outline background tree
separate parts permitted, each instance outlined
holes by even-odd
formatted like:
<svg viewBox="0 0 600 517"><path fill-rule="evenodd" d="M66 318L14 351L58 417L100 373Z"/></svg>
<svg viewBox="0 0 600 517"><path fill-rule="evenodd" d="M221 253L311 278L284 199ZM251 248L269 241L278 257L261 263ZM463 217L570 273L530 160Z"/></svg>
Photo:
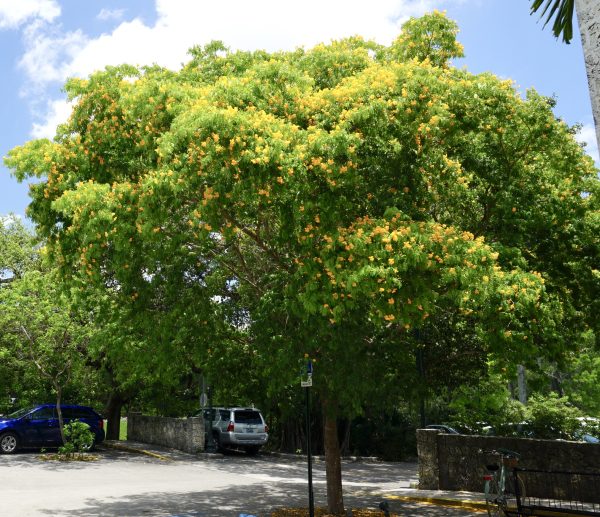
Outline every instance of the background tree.
<svg viewBox="0 0 600 517"><path fill-rule="evenodd" d="M56 398L56 406L61 434L64 443L63 422L60 405L62 401L64 388L76 374L77 370L84 368L83 360L87 338L85 320L75 313L70 306L68 298L57 288L58 279L51 273L29 271L23 276L0 290L0 305L3 309L0 317L3 333L2 342L8 353L16 355L20 361L30 361L36 368L39 376L51 386Z"/></svg>
<svg viewBox="0 0 600 517"><path fill-rule="evenodd" d="M486 357L485 368L500 370L544 356L557 359L585 333L598 336L594 305L598 303L597 172L573 137L573 130L554 118L548 100L532 92L523 100L510 84L489 74L475 75L451 67L447 60L458 52L453 23L441 24L438 13L428 23L408 22L408 36L387 49L356 37L289 53L229 52L218 43L192 50L192 60L178 73L156 68L115 67L65 85L75 107L69 122L61 127L54 142L34 141L12 150L6 162L18 179L39 175L29 210L65 280L82 299L105 293L102 311L115 304L117 339L109 341L111 356L131 359L112 363L137 366L144 376L176 371L222 373L235 357L256 370L256 383L281 406L292 406L297 396L299 368L307 356L315 365L314 388L323 417L329 511L343 513L338 421L362 414L373 401L390 409L398 405L402 384L413 382L417 349L460 352L455 336L464 331L476 356ZM435 34L429 54L407 55L402 49L418 48ZM483 361L472 360L473 369L483 369Z"/></svg>
<svg viewBox="0 0 600 517"><path fill-rule="evenodd" d="M23 276L25 272L38 266L39 262L39 254L34 235L28 231L21 221L21 220L10 214L6 216L0 216L0 283L8 283Z"/></svg>
<svg viewBox="0 0 600 517"><path fill-rule="evenodd" d="M25 227L20 220L9 214L0 218L0 289L4 289L12 282L22 277L27 271L39 267L39 255L34 237ZM30 370L25 362L21 361L3 341L0 346L0 391L1 397L0 412L9 412L14 408L9 399L18 398L17 404L22 403L21 399L26 403L30 402L42 388L36 374L30 375Z"/></svg>
<svg viewBox="0 0 600 517"><path fill-rule="evenodd" d="M56 396L50 378L41 373L35 361L48 373L53 369L46 367L55 359L55 372L60 368L60 357L52 359L42 351L43 345L31 347L23 330L34 333L41 332L50 325L30 317L32 311L44 305L40 301L40 295L48 302L56 295L55 302L60 305L56 312L68 312L73 305L69 293L60 290L61 280L44 262L44 249L39 239L20 220L9 215L0 218L3 222L0 226L0 268L3 272L3 280L0 284L0 296L2 300L2 314L3 332L0 338L0 392L2 399L0 410L7 411L11 408L8 403L9 396L16 398L15 405L21 407L50 400ZM70 369L70 382L62 385L62 399L93 405L99 404L105 395L99 384L96 365L91 364L87 349L80 349L76 362L76 367ZM50 314L47 321L60 322Z"/></svg>

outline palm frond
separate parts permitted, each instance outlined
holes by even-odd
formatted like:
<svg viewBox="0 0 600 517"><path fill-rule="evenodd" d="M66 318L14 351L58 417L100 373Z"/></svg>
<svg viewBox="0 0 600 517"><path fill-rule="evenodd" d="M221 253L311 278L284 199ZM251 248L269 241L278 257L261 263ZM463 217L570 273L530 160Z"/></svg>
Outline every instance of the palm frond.
<svg viewBox="0 0 600 517"><path fill-rule="evenodd" d="M569 44L573 36L573 23L575 4L575 0L533 0L531 7L531 15L541 9L540 19L546 16L544 27L554 18L552 27L553 33L557 38L562 35L563 42Z"/></svg>

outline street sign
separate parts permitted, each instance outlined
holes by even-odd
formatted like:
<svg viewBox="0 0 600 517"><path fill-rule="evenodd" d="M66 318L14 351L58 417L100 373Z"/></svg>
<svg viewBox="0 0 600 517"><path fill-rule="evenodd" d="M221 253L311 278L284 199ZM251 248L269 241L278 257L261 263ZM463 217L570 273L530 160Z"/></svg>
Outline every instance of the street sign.
<svg viewBox="0 0 600 517"><path fill-rule="evenodd" d="M312 387L312 375L309 375L307 379L308 380L301 380L301 387L305 388L310 387Z"/></svg>

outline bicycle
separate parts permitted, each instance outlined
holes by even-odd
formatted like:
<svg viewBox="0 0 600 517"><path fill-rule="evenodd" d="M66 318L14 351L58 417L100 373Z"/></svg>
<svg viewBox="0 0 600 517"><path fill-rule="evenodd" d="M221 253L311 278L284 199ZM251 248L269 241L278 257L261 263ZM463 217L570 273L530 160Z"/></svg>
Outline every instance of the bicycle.
<svg viewBox="0 0 600 517"><path fill-rule="evenodd" d="M486 468L488 472L484 476L484 490L487 512L490 517L520 515L515 505L514 509L508 505L510 496L517 498L525 496L525 489L523 481L520 476L513 477L511 470L517 466L520 456L518 453L505 449L489 450L480 452L501 457L499 463L487 464Z"/></svg>

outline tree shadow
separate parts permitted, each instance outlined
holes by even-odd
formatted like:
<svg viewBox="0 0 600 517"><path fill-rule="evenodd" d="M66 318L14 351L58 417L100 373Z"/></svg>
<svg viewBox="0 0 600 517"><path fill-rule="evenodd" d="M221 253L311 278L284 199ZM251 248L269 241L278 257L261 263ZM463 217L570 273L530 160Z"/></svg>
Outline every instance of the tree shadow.
<svg viewBox="0 0 600 517"><path fill-rule="evenodd" d="M109 516L130 517L157 516L206 517L236 517L243 513L260 517L269 515L274 508L284 506L297 507L306 506L307 496L302 494L288 491L281 487L273 487L250 485L243 486L229 486L221 489L183 493L169 492L159 492L130 495L118 498L89 499L85 500L85 506L79 509L70 509L67 515L85 517L105 517ZM37 510L42 515L61 515L57 510Z"/></svg>

